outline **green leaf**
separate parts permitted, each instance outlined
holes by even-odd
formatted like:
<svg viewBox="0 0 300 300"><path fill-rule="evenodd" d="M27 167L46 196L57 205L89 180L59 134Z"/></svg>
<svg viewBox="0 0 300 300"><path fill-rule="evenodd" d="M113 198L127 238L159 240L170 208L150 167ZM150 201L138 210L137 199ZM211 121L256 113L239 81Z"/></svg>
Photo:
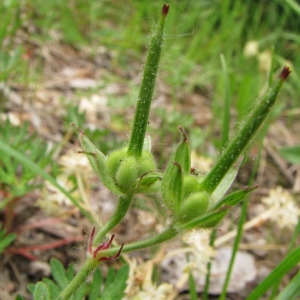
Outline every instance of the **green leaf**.
<svg viewBox="0 0 300 300"><path fill-rule="evenodd" d="M285 147L281 148L279 152L281 156L289 162L295 164L300 164L300 145L295 145L297 146L289 147Z"/></svg>
<svg viewBox="0 0 300 300"><path fill-rule="evenodd" d="M24 166L32 171L35 175L36 176L38 175L42 177L46 180L48 181L68 198L74 205L80 209L81 213L83 213L90 221L94 223L94 221L90 213L81 207L80 203L66 190L60 185L58 183L55 179L42 168L33 161L28 158L27 156L11 147L4 142L4 141L0 139L0 148L1 154L6 154L12 157L13 157Z"/></svg>
<svg viewBox="0 0 300 300"><path fill-rule="evenodd" d="M63 289L68 285L69 281L66 275L66 273L64 267L60 261L55 258L52 258L50 262L51 270L53 276L56 282L59 286L62 290Z"/></svg>
<svg viewBox="0 0 300 300"><path fill-rule="evenodd" d="M74 275L74 269L72 264L70 265L69 266L66 272L66 276L69 282L70 281L73 279Z"/></svg>
<svg viewBox="0 0 300 300"><path fill-rule="evenodd" d="M7 235L6 236L6 231L5 229L1 229L1 224L0 227L0 255L15 239L17 234L11 233Z"/></svg>
<svg viewBox="0 0 300 300"><path fill-rule="evenodd" d="M61 290L58 286L58 285L53 282L53 281L48 278L43 278L43 282L47 285L50 292L50 294L53 299L57 299L59 295Z"/></svg>
<svg viewBox="0 0 300 300"><path fill-rule="evenodd" d="M122 299L124 295L124 291L126 287L126 282L128 277L129 271L129 265L125 265L117 271L116 275L114 275L114 271L111 267L110 269L106 280L104 289L101 295L101 299L110 300L117 300Z"/></svg>
<svg viewBox="0 0 300 300"><path fill-rule="evenodd" d="M280 281L283 276L293 268L300 262L300 247L299 247L292 251L278 264L268 276L256 287L246 299L247 300L256 300L261 298L276 282Z"/></svg>
<svg viewBox="0 0 300 300"><path fill-rule="evenodd" d="M33 294L34 293L35 285L36 284L28 284L27 287L31 294Z"/></svg>
<svg viewBox="0 0 300 300"><path fill-rule="evenodd" d="M35 286L34 292L33 296L34 300L51 300L50 293L48 288L46 284L42 282L38 282Z"/></svg>
<svg viewBox="0 0 300 300"><path fill-rule="evenodd" d="M102 274L100 270L98 268L95 272L90 286L89 297L88 299L91 300L98 300L99 296L100 296L100 292L102 284Z"/></svg>

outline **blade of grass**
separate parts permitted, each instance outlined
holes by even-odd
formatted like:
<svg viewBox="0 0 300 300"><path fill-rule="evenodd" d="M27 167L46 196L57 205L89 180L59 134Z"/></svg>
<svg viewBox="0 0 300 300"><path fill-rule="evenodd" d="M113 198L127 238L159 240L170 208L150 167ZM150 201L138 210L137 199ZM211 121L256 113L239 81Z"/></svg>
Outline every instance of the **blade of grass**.
<svg viewBox="0 0 300 300"><path fill-rule="evenodd" d="M191 271L189 273L189 295L191 300L197 300L198 298L197 293L195 280L193 275Z"/></svg>
<svg viewBox="0 0 300 300"><path fill-rule="evenodd" d="M228 269L226 275L226 276L222 290L222 292L219 298L221 300L225 300L227 291L231 276L233 268L236 255L238 251L243 232L243 226L245 222L247 214L248 206L248 199L246 199L243 203L242 210L237 230L237 234L232 249L232 253Z"/></svg>
<svg viewBox="0 0 300 300"><path fill-rule="evenodd" d="M296 1L292 0L284 0L296 13L300 15L300 6Z"/></svg>
<svg viewBox="0 0 300 300"><path fill-rule="evenodd" d="M221 58L222 71L223 75L224 87L224 105L223 122L221 130L222 130L222 137L221 148L225 147L227 143L229 136L230 115L231 99L231 90L229 77L228 72L228 70L224 55L222 54L220 58Z"/></svg>
<svg viewBox="0 0 300 300"><path fill-rule="evenodd" d="M209 300L209 288L210 284L211 270L212 263L210 261L207 265L207 272L205 280L205 285L203 293L203 300ZM210 241L209 245L212 247L214 247L214 243L216 238L217 230L214 229L211 234L210 237Z"/></svg>
<svg viewBox="0 0 300 300"><path fill-rule="evenodd" d="M300 295L300 284L299 286L300 278L300 270L293 278L290 282L283 290L276 299L277 300L287 300L285 299L294 300L299 299Z"/></svg>
<svg viewBox="0 0 300 300"><path fill-rule="evenodd" d="M289 247L288 253L290 253L294 247L298 236L299 236L300 230L300 220L299 218L298 222L297 226L296 226L292 237L290 242ZM275 284L274 285L270 299L274 299L275 298L278 291L280 285L280 281L279 281ZM290 298L285 298L288 299Z"/></svg>
<svg viewBox="0 0 300 300"><path fill-rule="evenodd" d="M256 300L261 298L265 293L268 290L274 285L274 282L280 281L282 277L300 262L300 246L299 246L284 258L273 270L260 284L256 287L246 299L247 300ZM289 298L284 298L287 299Z"/></svg>
<svg viewBox="0 0 300 300"><path fill-rule="evenodd" d="M38 176L40 176L49 182L67 197L75 206L79 208L80 212L86 217L93 223L95 224L95 221L90 213L84 209L76 199L66 190L60 185L58 183L53 177L24 155L11 147L0 140L0 150L4 152L4 153L13 157L21 163L29 168Z"/></svg>
<svg viewBox="0 0 300 300"><path fill-rule="evenodd" d="M238 224L237 233L234 243L233 247L232 254L224 283L221 295L219 299L225 299L229 283L235 260L236 254L238 250L240 242L241 241L243 232L244 224L246 220L248 208L248 195L247 197L243 203L241 214L241 216ZM263 134L260 139L259 148L259 153L257 158L255 162L255 164L248 183L248 186L251 186L254 180L255 174L256 174L260 164L260 161L263 148L263 138L265 135Z"/></svg>

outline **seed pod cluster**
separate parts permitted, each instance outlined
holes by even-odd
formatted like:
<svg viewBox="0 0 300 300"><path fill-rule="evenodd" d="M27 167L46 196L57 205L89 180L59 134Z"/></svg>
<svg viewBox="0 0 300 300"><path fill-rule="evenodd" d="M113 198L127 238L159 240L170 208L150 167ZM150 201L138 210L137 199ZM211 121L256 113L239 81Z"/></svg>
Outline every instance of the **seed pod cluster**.
<svg viewBox="0 0 300 300"><path fill-rule="evenodd" d="M207 210L209 203L209 194L205 192L195 192L190 195L185 199L183 201L180 207L180 209L179 220L182 222L186 222L195 218L198 217L202 216Z"/></svg>
<svg viewBox="0 0 300 300"><path fill-rule="evenodd" d="M192 174L191 173L190 149L188 139L186 134L182 127L179 127L182 137L181 143L177 147L174 153L172 154L166 169L162 182L162 193L164 202L172 213L175 220L181 223L187 222L206 213L209 205L209 201L210 197L208 193L202 191L200 185L202 178Z"/></svg>
<svg viewBox="0 0 300 300"><path fill-rule="evenodd" d="M154 159L152 155L149 151L143 151L141 158L137 159L134 157L127 154L127 150L128 149L124 148L119 150L114 151L107 157L106 162L107 174L113 179L115 183L121 190L125 194L133 192L136 188L139 182L140 178L149 172L150 172L156 169Z"/></svg>

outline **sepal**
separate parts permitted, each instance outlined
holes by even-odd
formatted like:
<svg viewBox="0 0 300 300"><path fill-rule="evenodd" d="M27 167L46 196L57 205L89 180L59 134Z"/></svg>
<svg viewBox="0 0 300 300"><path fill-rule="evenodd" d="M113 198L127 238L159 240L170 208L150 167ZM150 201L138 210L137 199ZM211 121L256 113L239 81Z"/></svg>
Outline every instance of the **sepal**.
<svg viewBox="0 0 300 300"><path fill-rule="evenodd" d="M74 123L71 123L77 134L80 142L83 149L83 153L87 154L88 160L89 158L90 163L98 176L101 180L102 182L109 190L118 195L124 195L120 188L116 185L111 176L109 176L106 165L106 157L89 139L85 134L83 130L79 129Z"/></svg>

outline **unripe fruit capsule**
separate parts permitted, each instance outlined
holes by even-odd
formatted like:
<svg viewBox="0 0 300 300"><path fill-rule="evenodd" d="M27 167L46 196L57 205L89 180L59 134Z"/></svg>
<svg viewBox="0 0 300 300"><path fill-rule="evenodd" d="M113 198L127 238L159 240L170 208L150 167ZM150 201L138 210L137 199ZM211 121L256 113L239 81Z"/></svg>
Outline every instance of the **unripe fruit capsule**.
<svg viewBox="0 0 300 300"><path fill-rule="evenodd" d="M127 157L120 164L116 174L116 183L124 192L128 192L134 189L137 183L139 167L138 163L134 157Z"/></svg>
<svg viewBox="0 0 300 300"><path fill-rule="evenodd" d="M187 198L184 200L180 208L179 213L179 220L183 222L186 222L191 220L197 217L199 217L205 213L208 207L209 203L209 194L205 192L197 192L193 194L192 194Z"/></svg>
<svg viewBox="0 0 300 300"><path fill-rule="evenodd" d="M141 176L147 173L147 172L155 170L156 168L153 160L150 160L149 159L141 161L140 166L139 175Z"/></svg>
<svg viewBox="0 0 300 300"><path fill-rule="evenodd" d="M184 176L183 185L183 199L187 198L190 195L195 192L199 191L199 184L197 178L194 176L189 174Z"/></svg>
<svg viewBox="0 0 300 300"><path fill-rule="evenodd" d="M117 171L122 161L127 157L126 155L126 151L124 150L115 150L117 151L113 151L108 157L106 161L107 172L109 176L110 176L114 179L115 179Z"/></svg>

